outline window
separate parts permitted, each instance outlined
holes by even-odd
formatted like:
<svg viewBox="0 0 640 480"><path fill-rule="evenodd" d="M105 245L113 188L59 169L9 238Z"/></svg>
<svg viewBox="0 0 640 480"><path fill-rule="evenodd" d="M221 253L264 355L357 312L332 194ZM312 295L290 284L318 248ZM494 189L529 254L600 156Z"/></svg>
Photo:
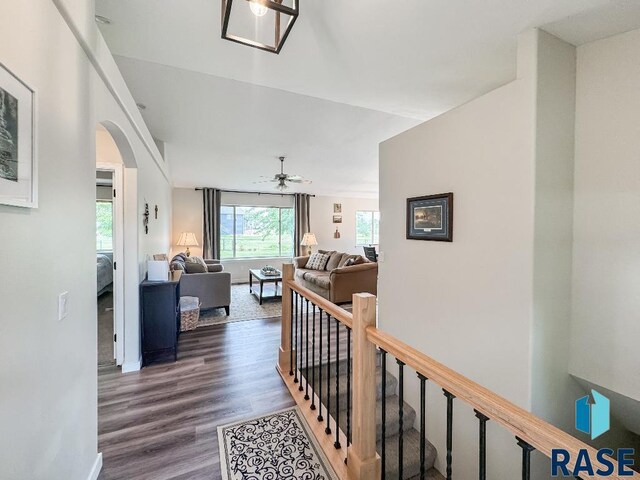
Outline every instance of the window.
<svg viewBox="0 0 640 480"><path fill-rule="evenodd" d="M112 201L96 201L96 247L98 251L113 251L113 216Z"/></svg>
<svg viewBox="0 0 640 480"><path fill-rule="evenodd" d="M220 217L221 235L221 259L242 258L277 257L292 257L294 253L294 212L292 207L274 207L240 206L222 205Z"/></svg>
<svg viewBox="0 0 640 480"><path fill-rule="evenodd" d="M356 211L356 246L371 245L377 245L379 242L379 223L380 215L378 211Z"/></svg>

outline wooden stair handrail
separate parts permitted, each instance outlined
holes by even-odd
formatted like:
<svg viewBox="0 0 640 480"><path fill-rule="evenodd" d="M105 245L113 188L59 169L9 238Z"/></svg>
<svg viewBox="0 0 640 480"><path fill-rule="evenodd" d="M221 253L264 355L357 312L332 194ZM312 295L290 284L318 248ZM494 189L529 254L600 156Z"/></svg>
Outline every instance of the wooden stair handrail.
<svg viewBox="0 0 640 480"><path fill-rule="evenodd" d="M334 318L338 320L347 327L351 329L353 328L353 316L351 312L349 312L312 291L301 285L293 280L287 280L283 282L291 289L295 291L313 303Z"/></svg>
<svg viewBox="0 0 640 480"><path fill-rule="evenodd" d="M551 450L561 448L566 450L572 455L568 465L572 470L575 466L575 461L579 450L584 449L588 451L595 470L602 465L596 459L596 449L554 426L477 383L449 368L401 341L373 326L366 328L368 340L395 357L505 428L534 447L546 456L551 458ZM615 473L607 476L581 474L581 478L596 478L623 479ZM623 478L640 478L640 474L636 473L632 476L626 476ZM616 460L611 459L617 473L618 467Z"/></svg>

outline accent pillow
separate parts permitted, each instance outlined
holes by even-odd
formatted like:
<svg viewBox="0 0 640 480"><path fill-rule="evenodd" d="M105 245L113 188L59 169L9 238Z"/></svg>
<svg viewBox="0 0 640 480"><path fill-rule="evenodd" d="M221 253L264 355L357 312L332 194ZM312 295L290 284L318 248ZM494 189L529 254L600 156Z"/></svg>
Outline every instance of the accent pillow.
<svg viewBox="0 0 640 480"><path fill-rule="evenodd" d="M331 271L338 267L343 255L341 252L332 252L328 262L327 261L326 269L327 271Z"/></svg>
<svg viewBox="0 0 640 480"><path fill-rule="evenodd" d="M220 264L208 264L207 266L208 272L214 273L218 272L222 272L224 270L224 266Z"/></svg>
<svg viewBox="0 0 640 480"><path fill-rule="evenodd" d="M347 267L350 266L355 265L355 260L352 258L346 258L348 259L344 262L343 267Z"/></svg>
<svg viewBox="0 0 640 480"><path fill-rule="evenodd" d="M342 257L338 266L339 268L345 266L345 263L350 259L354 259L355 261L355 257L358 255L352 255L345 253Z"/></svg>
<svg viewBox="0 0 640 480"><path fill-rule="evenodd" d="M305 268L313 270L325 270L328 261L331 255L324 253L315 253L310 256Z"/></svg>
<svg viewBox="0 0 640 480"><path fill-rule="evenodd" d="M205 273L208 271L206 267L203 267L200 263L194 262L186 262L185 265L186 273L188 274L201 273Z"/></svg>
<svg viewBox="0 0 640 480"><path fill-rule="evenodd" d="M207 265L205 261L200 257L187 257L186 262L187 263L195 263L199 264L203 267L205 272L207 271Z"/></svg>

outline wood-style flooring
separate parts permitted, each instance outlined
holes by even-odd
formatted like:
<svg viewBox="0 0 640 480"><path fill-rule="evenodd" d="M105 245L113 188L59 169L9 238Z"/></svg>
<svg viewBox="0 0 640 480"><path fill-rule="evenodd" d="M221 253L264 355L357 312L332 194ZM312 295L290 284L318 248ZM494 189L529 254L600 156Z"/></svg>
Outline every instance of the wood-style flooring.
<svg viewBox="0 0 640 480"><path fill-rule="evenodd" d="M114 367L99 368L98 385L99 429L98 448L103 454L103 468L99 480L169 479L180 480L221 479L216 426L293 406L294 401L275 369L280 338L280 319L272 319L233 323L202 328L180 335L178 362L149 366L138 372L122 374Z"/></svg>

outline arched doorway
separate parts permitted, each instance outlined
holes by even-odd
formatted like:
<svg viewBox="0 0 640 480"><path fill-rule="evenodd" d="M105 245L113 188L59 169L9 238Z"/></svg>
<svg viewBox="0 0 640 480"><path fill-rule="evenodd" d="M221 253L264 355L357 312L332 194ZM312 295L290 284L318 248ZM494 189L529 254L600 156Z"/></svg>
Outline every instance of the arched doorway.
<svg viewBox="0 0 640 480"><path fill-rule="evenodd" d="M128 343L136 342L136 338L127 339L127 325L132 322L137 322L138 296L137 286L138 272L137 205L137 172L135 158L130 143L120 128L112 122L106 121L98 124L96 128L96 227L97 233L96 246L98 258L98 364L122 365L123 371L137 370L137 359L127 359ZM111 220L110 229L100 226L106 220ZM107 275L105 264L111 266L111 277Z"/></svg>

